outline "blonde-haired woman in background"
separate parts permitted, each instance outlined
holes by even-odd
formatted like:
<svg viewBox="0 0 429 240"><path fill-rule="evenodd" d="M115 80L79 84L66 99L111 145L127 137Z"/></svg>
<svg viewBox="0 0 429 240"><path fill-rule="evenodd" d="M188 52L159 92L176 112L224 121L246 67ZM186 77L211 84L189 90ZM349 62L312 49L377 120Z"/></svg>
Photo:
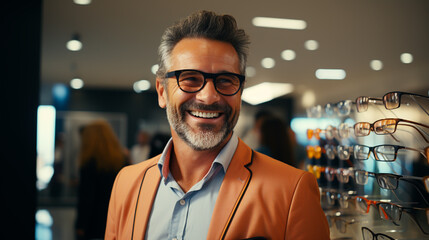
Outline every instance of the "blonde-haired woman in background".
<svg viewBox="0 0 429 240"><path fill-rule="evenodd" d="M116 176L120 169L126 165L126 154L112 128L109 123L104 120L97 120L85 126L81 129L81 147L79 159L79 170L80 178L78 192L77 219L76 220L76 235L78 240L91 239L104 239L105 226L111 190Z"/></svg>

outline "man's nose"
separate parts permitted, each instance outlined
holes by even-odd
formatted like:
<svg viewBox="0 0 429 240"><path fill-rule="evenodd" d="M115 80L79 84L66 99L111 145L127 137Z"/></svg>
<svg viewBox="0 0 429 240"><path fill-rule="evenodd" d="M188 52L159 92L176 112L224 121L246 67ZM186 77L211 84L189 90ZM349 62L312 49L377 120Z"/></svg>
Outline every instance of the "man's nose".
<svg viewBox="0 0 429 240"><path fill-rule="evenodd" d="M206 79L207 82L206 83L204 87L199 92L198 91L196 96L197 100L198 100L205 103L206 104L212 104L219 101L220 97L220 96L215 87L214 82L212 79Z"/></svg>

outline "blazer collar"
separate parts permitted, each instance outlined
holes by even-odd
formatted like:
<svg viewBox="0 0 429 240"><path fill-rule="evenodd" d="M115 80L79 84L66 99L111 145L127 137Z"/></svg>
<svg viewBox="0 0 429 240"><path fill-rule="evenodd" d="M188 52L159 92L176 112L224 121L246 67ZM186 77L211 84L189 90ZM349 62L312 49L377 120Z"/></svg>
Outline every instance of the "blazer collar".
<svg viewBox="0 0 429 240"><path fill-rule="evenodd" d="M224 239L230 224L240 203L242 198L246 191L252 177L252 171L247 167L251 165L253 158L253 152L240 138L237 149L232 159L227 171L220 189L212 216L208 233L208 239Z"/></svg>
<svg viewBox="0 0 429 240"><path fill-rule="evenodd" d="M160 157L156 157L156 160L153 160L154 164L147 168L143 175L140 186L137 199L134 216L133 223L132 231L132 235L131 239L144 239L146 231L147 226L151 212L151 210L157 191L160 182L161 176L160 172L157 166L157 163Z"/></svg>

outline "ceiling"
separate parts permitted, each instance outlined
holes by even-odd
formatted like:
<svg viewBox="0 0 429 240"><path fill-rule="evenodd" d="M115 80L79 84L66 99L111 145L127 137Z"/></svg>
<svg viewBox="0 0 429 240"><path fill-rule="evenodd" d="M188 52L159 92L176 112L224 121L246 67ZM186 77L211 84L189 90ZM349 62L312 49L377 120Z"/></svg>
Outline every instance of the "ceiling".
<svg viewBox="0 0 429 240"><path fill-rule="evenodd" d="M224 0L210 1L192 1L188 0L172 1L128 0L124 1L110 0L93 0L91 4L83 6L74 4L72 0L45 0L43 9L42 60L41 78L43 83L68 83L75 76L82 77L87 88L112 88L131 89L135 81L143 79L151 80L153 89L155 78L150 69L157 62L157 48L164 29L179 19L197 10L204 9L233 15L237 20L239 27L244 29L250 35L251 41L248 65L256 68L256 76L247 78L246 86L251 86L261 82L279 82L292 83L295 89L289 96L295 98L297 112L303 112L301 102L306 91L313 91L315 95L315 104L321 104L355 98L362 95L371 96L380 96L391 90L409 91L426 95L429 87L429 0L295 0L257 1L253 0L239 1ZM308 27L304 30L288 30L254 27L251 20L256 16L285 18L306 20ZM344 68L347 74L345 80L319 80L314 76L317 68ZM66 49L66 43L74 33L79 33L83 46L82 51L72 52ZM281 52L286 49L293 49L296 53L296 60L286 61L281 58ZM264 69L259 62L267 56L276 60L275 68ZM304 42L311 39L319 42L319 48L314 51L304 49ZM412 53L414 61L408 65L400 62L400 54L405 52ZM374 59L381 60L384 68L379 71L372 70L368 64Z"/></svg>

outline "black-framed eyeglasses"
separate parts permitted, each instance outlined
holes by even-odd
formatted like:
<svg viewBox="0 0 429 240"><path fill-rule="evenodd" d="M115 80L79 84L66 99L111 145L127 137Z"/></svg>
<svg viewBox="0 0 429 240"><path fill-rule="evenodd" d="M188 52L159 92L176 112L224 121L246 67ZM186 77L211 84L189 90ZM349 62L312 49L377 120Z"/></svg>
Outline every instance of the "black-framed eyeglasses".
<svg viewBox="0 0 429 240"><path fill-rule="evenodd" d="M382 233L376 233L372 232L369 228L365 227L363 227L361 228L362 232L362 235L364 240L395 240L395 239L389 236Z"/></svg>
<svg viewBox="0 0 429 240"><path fill-rule="evenodd" d="M354 145L354 155L355 159L360 160L367 160L371 152L372 152L374 156L376 161L380 161L389 162L395 161L397 159L398 151L402 149L407 150L415 151L420 152L427 160L429 157L429 145L424 151L413 148L403 146L386 144L369 147L369 146L357 144L358 145Z"/></svg>
<svg viewBox="0 0 429 240"><path fill-rule="evenodd" d="M207 73L202 71L191 69L183 69L169 72L164 77L168 78L176 77L179 88L183 91L189 93L195 93L203 89L207 82L208 78L212 79L215 88L217 92L221 94L226 96L230 96L234 95L239 91L245 80L245 76L238 74L229 72L213 73Z"/></svg>
<svg viewBox="0 0 429 240"><path fill-rule="evenodd" d="M363 112L367 111L369 102L370 103L379 104L384 104L385 108L389 110L391 110L399 108L401 104L401 101L402 95L416 96L425 99L429 100L429 97L417 94L395 91L396 92L391 92L387 93L382 97L384 98L376 98L363 96L356 98L355 102L356 104L356 108L358 112Z"/></svg>
<svg viewBox="0 0 429 240"><path fill-rule="evenodd" d="M425 203L429 205L429 203L426 199L429 192L429 176L422 177L408 176L399 175L388 173L380 173L368 172L364 170L354 170L356 183L360 185L366 185L368 182L368 177L374 177L380 188L391 190L397 190L400 180L405 181L412 184L422 197ZM421 184L423 185L422 188L426 189L426 194L422 193L420 189Z"/></svg>

